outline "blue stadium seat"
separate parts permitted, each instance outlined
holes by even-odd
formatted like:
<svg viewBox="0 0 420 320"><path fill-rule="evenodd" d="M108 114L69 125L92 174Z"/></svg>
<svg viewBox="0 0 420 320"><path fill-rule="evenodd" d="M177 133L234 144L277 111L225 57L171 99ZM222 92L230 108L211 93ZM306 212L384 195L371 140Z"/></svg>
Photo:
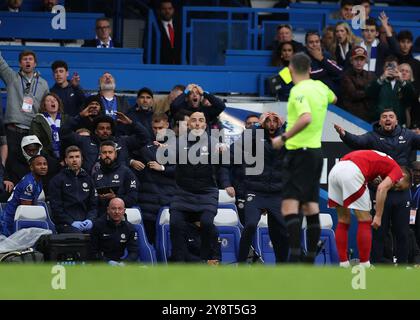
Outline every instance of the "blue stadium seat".
<svg viewBox="0 0 420 320"><path fill-rule="evenodd" d="M147 238L142 220L141 212L139 208L127 208L126 211L127 221L134 225L136 229L138 236L139 260L142 262L154 264L156 263L156 253L154 248L149 242Z"/></svg>
<svg viewBox="0 0 420 320"><path fill-rule="evenodd" d="M157 217L156 226L156 239L155 244L157 259L158 262L162 262L167 263L168 258L171 254L171 248L169 228L170 215L169 211L169 207L162 207L159 212Z"/></svg>
<svg viewBox="0 0 420 320"><path fill-rule="evenodd" d="M224 264L236 263L238 259L240 238L241 234L242 225L240 224L236 206L235 204L227 203L219 203L218 210L217 214L214 220L214 223L218 229L219 233L219 237L221 241L221 252L222 256L221 263Z"/></svg>
<svg viewBox="0 0 420 320"><path fill-rule="evenodd" d="M325 214L321 213L320 216L321 234L320 239L323 244L320 252L317 256L315 260L315 264L320 265L335 265L339 263L338 251L337 250L334 231L332 230L333 222L330 214ZM306 226L304 221L303 243L306 245Z"/></svg>
<svg viewBox="0 0 420 320"><path fill-rule="evenodd" d="M49 225L47 221L47 213L45 208L41 205L37 206L29 205L21 205L17 207L14 219L14 232L18 231L18 230L32 227L50 230Z"/></svg>
<svg viewBox="0 0 420 320"><path fill-rule="evenodd" d="M275 264L275 256L272 243L271 242L268 229L267 215L262 215L257 227L253 242L254 249L261 259L263 263L268 264Z"/></svg>
<svg viewBox="0 0 420 320"><path fill-rule="evenodd" d="M38 205L40 205L44 207L46 211L47 216L47 220L46 220L49 226L49 229L54 233L56 233L56 228L54 223L51 218L51 209L48 203L44 201L38 201Z"/></svg>
<svg viewBox="0 0 420 320"><path fill-rule="evenodd" d="M226 264L237 262L241 230L242 226L240 224L236 206L233 204L221 203L218 207L218 212L213 223L217 226L219 233L219 237L221 241L222 264ZM156 241L157 261L166 263L171 254L171 248L169 222L170 218L169 207L162 207L158 215L156 227L157 227L156 234Z"/></svg>
<svg viewBox="0 0 420 320"><path fill-rule="evenodd" d="M228 203L235 204L236 200L235 197L230 197L232 196L228 195L225 189L219 189L219 203L223 203L224 204Z"/></svg>

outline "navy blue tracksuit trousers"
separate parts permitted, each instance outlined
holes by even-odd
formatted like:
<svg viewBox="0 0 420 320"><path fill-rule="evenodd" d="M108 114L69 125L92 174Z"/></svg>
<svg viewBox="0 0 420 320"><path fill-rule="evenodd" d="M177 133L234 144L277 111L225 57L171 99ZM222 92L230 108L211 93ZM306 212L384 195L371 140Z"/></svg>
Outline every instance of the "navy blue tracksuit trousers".
<svg viewBox="0 0 420 320"><path fill-rule="evenodd" d="M286 225L283 217L281 214L281 205L282 199L279 194L247 193L244 211L245 215L245 225L241 237L239 253L239 262L245 262L248 256L249 250L259 222L262 212L266 211L268 215L268 225L270 238L272 242L277 264L278 262L287 262L289 249L288 242L288 237Z"/></svg>
<svg viewBox="0 0 420 320"><path fill-rule="evenodd" d="M396 256L398 264L406 264L408 261L409 220L410 212L410 199L411 199L409 190L401 191L396 191L390 190L388 193L384 208L381 224L381 227L377 230L372 230L373 242L372 240L371 262L375 263L379 263L383 262L385 236L388 234L390 225L392 225L392 232L396 239Z"/></svg>

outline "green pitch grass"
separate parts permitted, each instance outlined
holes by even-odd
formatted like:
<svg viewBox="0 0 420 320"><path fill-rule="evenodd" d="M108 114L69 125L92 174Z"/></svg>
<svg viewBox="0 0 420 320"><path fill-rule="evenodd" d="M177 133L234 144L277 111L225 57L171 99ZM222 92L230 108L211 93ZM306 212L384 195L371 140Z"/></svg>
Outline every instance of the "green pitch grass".
<svg viewBox="0 0 420 320"><path fill-rule="evenodd" d="M420 299L420 269L414 269L377 267L365 271L366 289L353 290L352 284L360 284L361 274L353 274L351 270L329 267L282 266L277 267L259 266L244 267L226 266L213 267L205 266L144 266L134 265L123 267L113 267L106 265L65 266L65 290L53 290L52 283L57 282L56 274L52 274L52 265L0 265L0 299L147 299L186 299L190 300L205 299L370 299Z"/></svg>

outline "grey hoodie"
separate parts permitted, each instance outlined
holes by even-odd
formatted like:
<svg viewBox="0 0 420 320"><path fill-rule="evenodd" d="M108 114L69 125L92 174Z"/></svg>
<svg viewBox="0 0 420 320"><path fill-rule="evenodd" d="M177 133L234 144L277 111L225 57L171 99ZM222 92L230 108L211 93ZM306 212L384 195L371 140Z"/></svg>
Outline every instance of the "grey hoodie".
<svg viewBox="0 0 420 320"><path fill-rule="evenodd" d="M0 54L0 78L5 82L7 91L7 106L4 119L5 125L12 123L23 125L29 128L32 120L39 111L40 103L44 95L49 92L48 84L46 80L40 77L38 72L35 73L29 90L32 94L35 90L34 103L31 113L21 111L24 93L22 86L22 80L23 74L17 72L10 68L10 67Z"/></svg>

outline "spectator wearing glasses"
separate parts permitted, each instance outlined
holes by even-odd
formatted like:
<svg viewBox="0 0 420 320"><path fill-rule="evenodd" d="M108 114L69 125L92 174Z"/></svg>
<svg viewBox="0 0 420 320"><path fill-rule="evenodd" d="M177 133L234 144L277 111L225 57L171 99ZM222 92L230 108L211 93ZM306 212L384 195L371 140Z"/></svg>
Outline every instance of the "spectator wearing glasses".
<svg viewBox="0 0 420 320"><path fill-rule="evenodd" d="M110 48L121 47L121 45L111 38L111 29L110 20L107 18L100 18L96 20L95 30L96 32L96 38L93 40L89 40L85 41L83 47Z"/></svg>

